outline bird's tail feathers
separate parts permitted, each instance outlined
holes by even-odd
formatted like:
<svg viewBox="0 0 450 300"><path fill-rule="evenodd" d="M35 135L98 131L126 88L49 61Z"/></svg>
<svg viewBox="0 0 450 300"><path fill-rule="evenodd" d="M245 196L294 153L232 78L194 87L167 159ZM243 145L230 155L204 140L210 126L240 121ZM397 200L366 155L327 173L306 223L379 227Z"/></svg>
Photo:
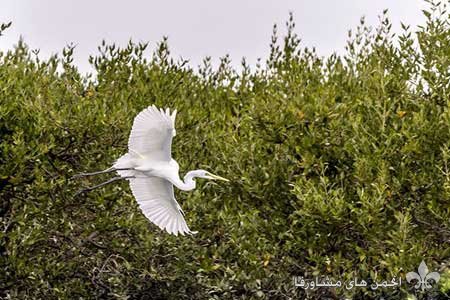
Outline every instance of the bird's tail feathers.
<svg viewBox="0 0 450 300"><path fill-rule="evenodd" d="M130 153L127 153L123 155L114 163L113 168L118 169L132 168L134 167L134 163L133 161L134 159ZM135 176L136 171L132 170L117 170L117 173L122 177L124 177Z"/></svg>

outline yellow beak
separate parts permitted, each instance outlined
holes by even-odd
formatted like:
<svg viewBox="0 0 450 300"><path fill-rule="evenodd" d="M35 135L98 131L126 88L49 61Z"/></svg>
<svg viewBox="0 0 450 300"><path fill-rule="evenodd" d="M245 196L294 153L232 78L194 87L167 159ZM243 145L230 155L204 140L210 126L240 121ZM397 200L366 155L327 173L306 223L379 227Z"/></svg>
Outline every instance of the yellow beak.
<svg viewBox="0 0 450 300"><path fill-rule="evenodd" d="M208 172L209 179L217 180L221 180L224 181L229 182L229 180L223 177L213 174Z"/></svg>

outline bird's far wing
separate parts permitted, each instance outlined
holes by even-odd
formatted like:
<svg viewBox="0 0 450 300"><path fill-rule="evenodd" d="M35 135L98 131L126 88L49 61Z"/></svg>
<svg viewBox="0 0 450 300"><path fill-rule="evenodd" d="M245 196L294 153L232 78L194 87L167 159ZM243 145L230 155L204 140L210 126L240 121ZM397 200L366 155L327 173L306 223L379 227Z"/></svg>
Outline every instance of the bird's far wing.
<svg viewBox="0 0 450 300"><path fill-rule="evenodd" d="M129 150L131 154L136 154L151 160L155 160L170 161L171 157L171 145L173 136L175 136L175 122L176 110L174 110L171 115L169 109L164 110L159 109L152 105L142 111L135 117L131 131L128 143Z"/></svg>
<svg viewBox="0 0 450 300"><path fill-rule="evenodd" d="M162 178L156 177L137 177L135 178L129 179L132 192L138 203L141 210L148 219L163 230L165 230L171 234L178 235L191 234L195 233L189 229L183 216L181 208L175 199L172 183Z"/></svg>

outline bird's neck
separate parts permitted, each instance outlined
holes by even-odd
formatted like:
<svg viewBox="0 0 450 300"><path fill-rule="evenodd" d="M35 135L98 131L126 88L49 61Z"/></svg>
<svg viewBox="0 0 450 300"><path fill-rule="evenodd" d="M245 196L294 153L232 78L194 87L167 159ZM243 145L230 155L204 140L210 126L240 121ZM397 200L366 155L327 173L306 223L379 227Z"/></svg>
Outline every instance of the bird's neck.
<svg viewBox="0 0 450 300"><path fill-rule="evenodd" d="M185 191L189 191L195 189L196 185L196 182L192 179L196 176L195 175L192 171L186 174L183 182L179 177L175 178L175 180L171 180L174 185L179 189Z"/></svg>

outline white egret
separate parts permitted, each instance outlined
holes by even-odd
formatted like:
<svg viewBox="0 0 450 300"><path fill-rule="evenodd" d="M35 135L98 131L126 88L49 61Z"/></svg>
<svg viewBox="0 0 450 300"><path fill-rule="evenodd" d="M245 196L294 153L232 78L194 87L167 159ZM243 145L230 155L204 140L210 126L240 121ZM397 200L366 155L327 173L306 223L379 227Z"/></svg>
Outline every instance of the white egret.
<svg viewBox="0 0 450 300"><path fill-rule="evenodd" d="M171 114L169 109L163 110L152 105L142 111L135 117L128 143L128 152L117 160L112 167L103 171L88 173L84 173L74 176L79 177L100 174L117 171L120 176L111 179L103 183L84 190L88 191L122 179L129 180L132 192L140 208L146 217L163 230L175 235L191 234L196 233L189 229L184 218L184 213L174 196L173 186L185 191L193 190L196 186L195 177L228 181L224 178L213 174L205 170L199 170L189 171L182 182L178 174L179 165L171 156L171 150L172 138L176 135L175 124L176 109Z"/></svg>

